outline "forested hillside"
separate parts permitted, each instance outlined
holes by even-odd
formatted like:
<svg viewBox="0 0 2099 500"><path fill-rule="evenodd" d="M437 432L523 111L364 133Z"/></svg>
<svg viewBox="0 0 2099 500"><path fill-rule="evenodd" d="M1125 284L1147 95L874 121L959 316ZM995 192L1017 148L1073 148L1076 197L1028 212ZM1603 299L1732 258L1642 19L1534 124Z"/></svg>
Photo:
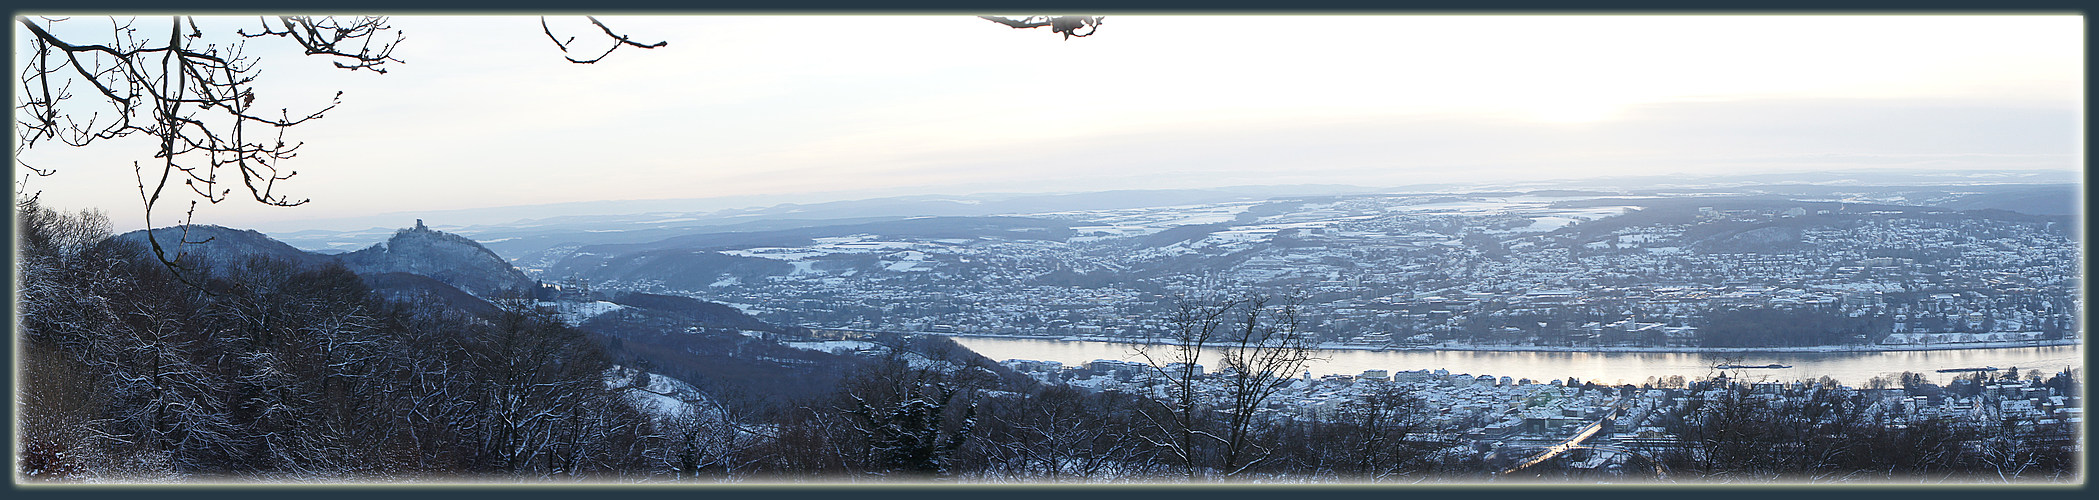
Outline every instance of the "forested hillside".
<svg viewBox="0 0 2099 500"><path fill-rule="evenodd" d="M379 300L358 276L338 264L308 270L260 257L188 277L198 283L184 284L133 241L108 238L106 220L94 213L60 214L30 204L19 208L22 285L20 307L22 473L33 479L186 479L221 475L289 479L509 473L575 474L640 468L653 423L602 382L610 363L585 333L519 306L481 317L425 302Z"/></svg>

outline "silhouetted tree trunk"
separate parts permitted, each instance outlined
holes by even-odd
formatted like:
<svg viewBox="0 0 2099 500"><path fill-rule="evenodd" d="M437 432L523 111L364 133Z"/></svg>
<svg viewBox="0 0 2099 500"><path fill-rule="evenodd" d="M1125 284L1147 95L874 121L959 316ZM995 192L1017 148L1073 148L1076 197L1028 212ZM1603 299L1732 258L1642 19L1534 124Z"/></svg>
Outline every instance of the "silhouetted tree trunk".
<svg viewBox="0 0 2099 500"><path fill-rule="evenodd" d="M1275 449L1256 445L1256 434L1264 430L1258 414L1270 398L1308 364L1314 353L1310 339L1299 331L1300 322L1295 304L1269 308L1267 298L1245 298L1207 304L1181 303L1169 320L1170 330L1134 348L1163 384L1163 396L1141 413L1160 436L1149 443L1174 459L1191 481L1206 469L1233 476L1266 459ZM1219 372L1203 377L1201 363L1213 360ZM1215 384L1215 394L1206 389Z"/></svg>

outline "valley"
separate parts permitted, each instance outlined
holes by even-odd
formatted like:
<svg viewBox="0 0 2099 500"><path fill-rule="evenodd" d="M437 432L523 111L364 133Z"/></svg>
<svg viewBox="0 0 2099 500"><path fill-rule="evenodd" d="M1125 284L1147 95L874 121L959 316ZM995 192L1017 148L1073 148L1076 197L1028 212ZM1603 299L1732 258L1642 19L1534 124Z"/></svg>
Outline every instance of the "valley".
<svg viewBox="0 0 2099 500"><path fill-rule="evenodd" d="M1308 334L1334 347L1478 349L1791 348L1840 345L1887 347L2054 341L2071 331L2077 305L2075 223L2067 216L1898 204L1922 197L1865 188L1859 193L1771 194L1757 191L1619 194L1577 190L1320 196L1159 206L975 216L900 217L876 222L801 220L785 229L693 233L649 242L556 245L537 252L505 255L542 281L568 287L681 295L730 304L772 323L829 329L1109 339L1141 337L1162 327L1163 312L1183 301L1250 293L1298 298Z"/></svg>

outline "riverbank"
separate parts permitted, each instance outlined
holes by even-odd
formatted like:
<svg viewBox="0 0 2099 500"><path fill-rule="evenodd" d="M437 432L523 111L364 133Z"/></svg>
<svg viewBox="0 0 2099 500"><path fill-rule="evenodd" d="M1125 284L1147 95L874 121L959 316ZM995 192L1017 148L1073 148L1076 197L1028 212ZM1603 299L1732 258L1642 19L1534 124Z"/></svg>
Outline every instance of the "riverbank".
<svg viewBox="0 0 2099 500"><path fill-rule="evenodd" d="M2061 339L2057 340L1982 342L1932 344L1804 346L1792 347L1743 347L1739 348L1697 347L1595 346L1567 347L1563 346L1485 345L1443 343L1429 346L1407 347L1368 346L1328 343L1316 345L1318 349L1405 352L1459 351L1486 352L1676 353L1727 354L1889 352L1999 349L2081 345L2079 339ZM1141 338L1080 337L1076 336L1061 337L1014 335L949 333L930 333L939 336L1110 343L1130 344L1146 342Z"/></svg>
<svg viewBox="0 0 2099 500"><path fill-rule="evenodd" d="M1894 380L1903 372L1915 372L1938 384L1949 383L1958 373L1936 373L1940 369L1995 366L2041 369L2051 372L2085 365L2082 343L2069 345L2007 348L1785 353L1691 353L1676 351L1610 352L1584 351L1569 352L1491 351L1472 345L1470 350L1379 350L1353 346L1316 352L1305 368L1312 376L1355 375L1374 369L1393 373L1442 369L1454 374L1487 374L1539 381L1575 378L1614 385L1678 376L1689 378L1717 376L1716 363L1760 365L1779 362L1792 368L1743 370L1739 375L1772 380L1814 380L1827 376L1849 385L1865 384L1876 377ZM1071 339L1004 335L947 337L961 346L993 360L1016 359L1059 362L1070 368L1098 360L1145 362L1129 343L1104 342L1099 337Z"/></svg>

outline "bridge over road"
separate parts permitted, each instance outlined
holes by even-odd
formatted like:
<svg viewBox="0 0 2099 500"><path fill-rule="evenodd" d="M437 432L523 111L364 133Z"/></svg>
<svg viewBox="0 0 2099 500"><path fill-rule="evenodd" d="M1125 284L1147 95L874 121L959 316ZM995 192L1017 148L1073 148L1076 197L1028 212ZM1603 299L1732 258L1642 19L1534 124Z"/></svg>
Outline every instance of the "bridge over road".
<svg viewBox="0 0 2099 500"><path fill-rule="evenodd" d="M1571 450L1585 448L1581 443L1593 437L1606 425L1621 415L1626 409L1626 405L1622 401L1602 418L1582 428L1571 437L1564 441L1548 447L1539 453L1499 473L1506 475L1549 460Z"/></svg>

